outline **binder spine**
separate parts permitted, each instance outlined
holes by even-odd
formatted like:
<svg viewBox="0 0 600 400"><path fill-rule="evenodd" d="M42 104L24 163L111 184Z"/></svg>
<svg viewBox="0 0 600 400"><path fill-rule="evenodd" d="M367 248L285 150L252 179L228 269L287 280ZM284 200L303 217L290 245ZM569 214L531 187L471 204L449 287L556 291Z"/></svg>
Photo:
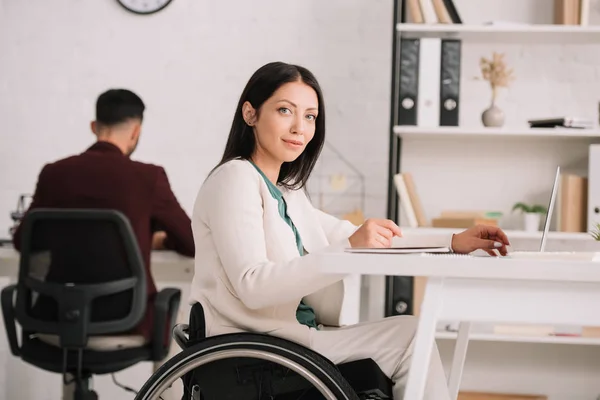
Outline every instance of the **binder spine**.
<svg viewBox="0 0 600 400"><path fill-rule="evenodd" d="M441 65L440 88L440 126L459 126L459 108L461 57L461 40L455 40L443 39L441 46Z"/></svg>
<svg viewBox="0 0 600 400"><path fill-rule="evenodd" d="M400 68L399 91L398 125L417 125L417 105L418 99L419 71L419 57L420 43L419 39L401 39L400 54Z"/></svg>

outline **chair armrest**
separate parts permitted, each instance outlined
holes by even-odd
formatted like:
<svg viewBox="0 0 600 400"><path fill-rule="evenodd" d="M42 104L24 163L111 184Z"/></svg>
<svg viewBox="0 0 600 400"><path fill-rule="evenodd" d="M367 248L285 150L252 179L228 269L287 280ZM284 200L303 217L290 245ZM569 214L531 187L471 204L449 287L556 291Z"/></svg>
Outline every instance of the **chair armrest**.
<svg viewBox="0 0 600 400"><path fill-rule="evenodd" d="M11 351L14 356L20 357L20 350L17 337L14 307L14 294L16 290L16 285L10 285L1 290L1 300L2 312L7 336Z"/></svg>
<svg viewBox="0 0 600 400"><path fill-rule="evenodd" d="M152 340L152 361L161 361L168 353L171 341L170 338L171 329L175 325L179 307L181 295L181 290L173 288L166 288L157 293L154 304L154 318Z"/></svg>

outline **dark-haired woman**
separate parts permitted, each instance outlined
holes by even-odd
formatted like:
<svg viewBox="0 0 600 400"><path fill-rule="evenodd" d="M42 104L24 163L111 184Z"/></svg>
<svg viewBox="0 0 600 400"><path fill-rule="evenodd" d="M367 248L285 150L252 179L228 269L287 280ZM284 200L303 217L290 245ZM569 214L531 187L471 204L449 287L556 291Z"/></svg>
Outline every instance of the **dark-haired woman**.
<svg viewBox="0 0 600 400"><path fill-rule="evenodd" d="M196 249L195 274L192 285L192 300L200 302L205 310L207 336L243 331L266 333L298 342L324 355L336 364L362 358L372 358L394 382L394 399L402 399L416 330L416 319L410 316L395 317L343 327L338 326L344 291L344 275L323 274L312 260L322 252L339 251L347 247L389 247L394 236L402 236L399 227L390 220L372 219L357 227L314 208L303 190L322 148L325 138L325 109L322 92L315 77L303 67L276 62L261 67L250 79L239 100L222 160L209 175L198 194L193 212L192 225ZM506 254L507 237L496 227L477 227L448 238L447 243L456 252L466 253L481 248ZM438 353L434 348L425 393L427 399L449 400L446 379Z"/></svg>

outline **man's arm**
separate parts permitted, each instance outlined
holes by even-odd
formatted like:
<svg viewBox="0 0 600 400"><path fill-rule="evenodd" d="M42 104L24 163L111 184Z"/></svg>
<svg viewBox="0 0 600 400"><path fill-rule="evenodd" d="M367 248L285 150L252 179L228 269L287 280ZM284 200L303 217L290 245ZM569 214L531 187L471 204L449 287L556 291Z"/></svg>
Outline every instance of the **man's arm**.
<svg viewBox="0 0 600 400"><path fill-rule="evenodd" d="M183 255L193 257L195 253L195 249L190 219L180 205L171 189L165 170L161 166L159 169L153 201L152 214L152 219L165 231L167 236L164 244L166 248L171 249Z"/></svg>
<svg viewBox="0 0 600 400"><path fill-rule="evenodd" d="M30 211L36 208L44 207L44 189L46 182L48 169L48 165L45 165L40 172L30 206L24 215L21 221L22 222ZM21 247L22 223L20 223L15 231L12 239L14 248L20 251Z"/></svg>

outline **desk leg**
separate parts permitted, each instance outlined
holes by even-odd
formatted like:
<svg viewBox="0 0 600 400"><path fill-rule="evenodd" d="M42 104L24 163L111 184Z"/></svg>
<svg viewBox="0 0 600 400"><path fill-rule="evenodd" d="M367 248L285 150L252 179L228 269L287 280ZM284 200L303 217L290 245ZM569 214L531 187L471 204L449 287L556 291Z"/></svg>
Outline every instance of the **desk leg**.
<svg viewBox="0 0 600 400"><path fill-rule="evenodd" d="M441 309L444 278L438 277L429 277L427 283L421 308L413 353L411 359L412 359L409 371L404 400L422 400L424 395L425 388L435 337L436 323Z"/></svg>
<svg viewBox="0 0 600 400"><path fill-rule="evenodd" d="M470 322L461 322L460 325L457 338L455 345L452 364L450 371L448 382L449 390L451 399L454 400L457 398L462 377L463 369L467 351L471 324Z"/></svg>

